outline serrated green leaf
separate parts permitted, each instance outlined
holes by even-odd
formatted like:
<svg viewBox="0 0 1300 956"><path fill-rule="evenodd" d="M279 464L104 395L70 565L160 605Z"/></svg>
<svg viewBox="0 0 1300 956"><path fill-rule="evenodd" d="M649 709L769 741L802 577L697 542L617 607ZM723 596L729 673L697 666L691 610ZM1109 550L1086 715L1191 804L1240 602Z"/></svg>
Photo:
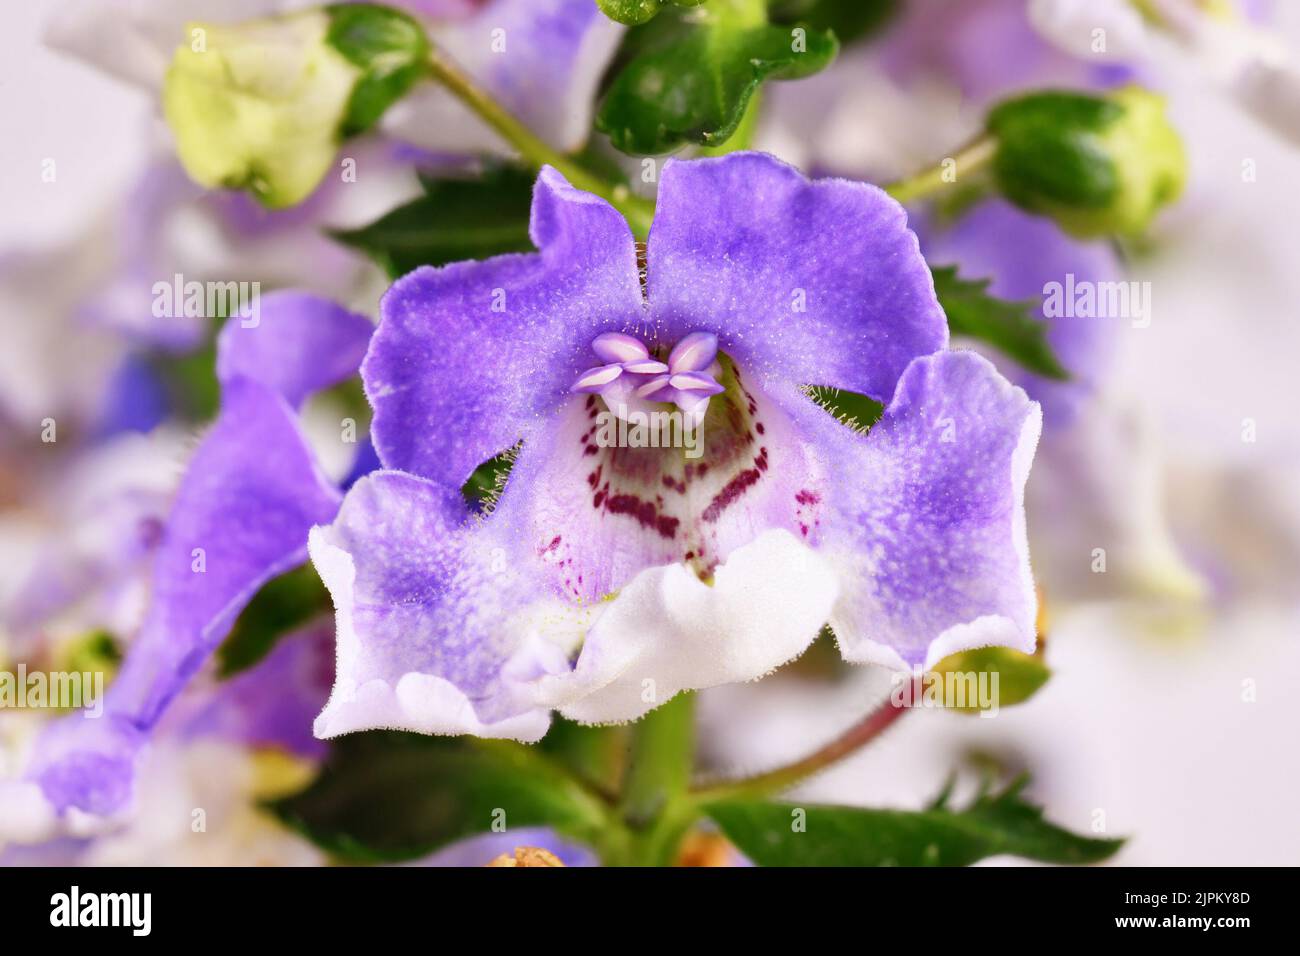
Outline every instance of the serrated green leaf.
<svg viewBox="0 0 1300 956"><path fill-rule="evenodd" d="M791 80L817 73L833 60L839 45L831 31L802 26L792 28L762 24L755 25L729 16L713 16L698 24L683 20L661 31L617 73L604 96L595 122L598 129L608 135L615 148L633 155L661 155L689 143L707 146L719 146L735 132L755 91L767 80Z"/></svg>
<svg viewBox="0 0 1300 956"><path fill-rule="evenodd" d="M240 614L230 632L217 651L218 676L227 678L250 668L265 658L280 638L312 618L332 611L331 599L313 566L307 564L274 578L261 588Z"/></svg>
<svg viewBox="0 0 1300 956"><path fill-rule="evenodd" d="M997 688L989 709L1015 705L1029 699L1048 681L1052 673L1041 658L1005 647L990 646L961 652L946 657L935 664L931 671L938 675L976 675L976 681L983 680L991 693ZM978 695L973 696L960 690L955 696L960 699L947 700L948 686L945 682L943 707L977 713L982 710ZM991 682L996 673L996 686Z"/></svg>
<svg viewBox="0 0 1300 956"><path fill-rule="evenodd" d="M332 232L335 239L367 253L395 279L422 265L439 265L467 259L480 259L505 253L533 250L528 230L533 182L531 174L510 167L491 171L479 179L426 179L425 194L358 229Z"/></svg>
<svg viewBox="0 0 1300 956"><path fill-rule="evenodd" d="M398 862L423 856L458 839L489 831L502 823L509 829L546 825L580 841L593 841L606 825L604 804L536 750L506 742L438 737L387 731L348 735L337 740L319 778L304 791L268 805L283 821L338 857L355 862Z"/></svg>
<svg viewBox="0 0 1300 956"><path fill-rule="evenodd" d="M1010 301L997 298L988 294L989 279L971 280L959 278L956 265L932 268L936 295L947 316L951 334L968 337L991 346L1030 371L1048 378L1066 380L1070 375L1056 357L1047 339L1047 326L1030 316L1037 304L1031 301Z"/></svg>
<svg viewBox="0 0 1300 956"><path fill-rule="evenodd" d="M807 394L827 411L845 424L859 431L866 432L877 422L883 413L884 405L862 394L826 386L813 386L807 389Z"/></svg>
<svg viewBox="0 0 1300 956"><path fill-rule="evenodd" d="M953 810L941 805L919 812L831 806L806 806L751 800L728 800L706 805L706 812L741 851L761 866L963 866L994 855L1012 855L1038 861L1062 864L1086 864L1106 859L1121 847L1124 840L1092 838L1075 834L1045 820L1041 810L1020 797L1027 780L1022 777L1000 794L979 796L966 810Z"/></svg>
<svg viewBox="0 0 1300 956"><path fill-rule="evenodd" d="M482 508L493 502L503 487L513 466L517 447L499 455L479 465L461 488L462 495L471 507Z"/></svg>

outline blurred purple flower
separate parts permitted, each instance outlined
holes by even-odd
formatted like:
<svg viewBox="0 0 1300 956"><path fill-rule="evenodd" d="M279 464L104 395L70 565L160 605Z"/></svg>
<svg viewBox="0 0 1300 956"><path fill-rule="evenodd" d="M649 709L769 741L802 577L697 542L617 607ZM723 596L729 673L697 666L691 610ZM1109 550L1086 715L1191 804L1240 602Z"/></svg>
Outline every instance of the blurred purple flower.
<svg viewBox="0 0 1300 956"><path fill-rule="evenodd" d="M93 721L75 713L44 730L25 775L55 815L73 808L96 817L109 817L128 805L138 757L174 698L185 688L227 633L241 609L265 582L305 561L308 528L333 518L342 494L324 475L299 426L298 409L311 394L354 375L373 330L371 321L314 296L283 291L263 297L259 324L246 326L237 319L228 322L219 342L217 370L223 388L221 413L197 449L180 484L154 560L149 608L106 698L102 718ZM33 800L32 786L18 793L10 786L5 799Z"/></svg>

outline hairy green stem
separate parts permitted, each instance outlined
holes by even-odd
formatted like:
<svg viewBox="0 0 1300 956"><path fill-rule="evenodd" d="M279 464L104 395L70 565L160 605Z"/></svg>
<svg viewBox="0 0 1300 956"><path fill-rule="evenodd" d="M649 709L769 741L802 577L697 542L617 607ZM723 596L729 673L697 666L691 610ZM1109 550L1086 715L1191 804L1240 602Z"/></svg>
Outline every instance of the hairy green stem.
<svg viewBox="0 0 1300 956"><path fill-rule="evenodd" d="M996 140L985 135L939 163L917 174L884 186L884 190L901 203L907 203L934 195L957 183L962 177L978 171L990 164L997 150ZM948 160L952 160L953 166L948 166Z"/></svg>
<svg viewBox="0 0 1300 956"><path fill-rule="evenodd" d="M654 210L654 203L635 195L624 185L607 182L548 145L503 107L439 50L435 47L431 50L427 63L429 74L506 140L526 162L535 168L551 164L576 188L601 196L624 215L636 236L643 239L647 235Z"/></svg>

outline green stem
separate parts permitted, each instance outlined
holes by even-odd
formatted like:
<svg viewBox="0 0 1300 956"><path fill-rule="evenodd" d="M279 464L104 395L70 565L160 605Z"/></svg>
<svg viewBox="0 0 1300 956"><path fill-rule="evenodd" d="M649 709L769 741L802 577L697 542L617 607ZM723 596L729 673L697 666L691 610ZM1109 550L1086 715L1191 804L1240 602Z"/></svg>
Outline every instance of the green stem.
<svg viewBox="0 0 1300 956"><path fill-rule="evenodd" d="M750 797L772 795L786 790L844 758L876 738L909 710L907 703L895 703L895 695L891 693L890 697L878 707L827 744L808 756L795 762L751 777L720 783L692 791L689 796L698 804L740 796ZM916 700L922 689L919 678L914 678L913 695L903 700Z"/></svg>
<svg viewBox="0 0 1300 956"><path fill-rule="evenodd" d="M997 145L995 139L986 136L976 140L950 157L954 164L950 172L946 160L916 175L885 185L884 190L902 204L931 196L956 183L963 176L976 172L989 164L996 153Z"/></svg>
<svg viewBox="0 0 1300 956"><path fill-rule="evenodd" d="M644 238L648 232L654 209L653 203L635 195L624 185L610 183L594 175L568 157L553 149L504 108L438 49L434 47L430 52L427 63L429 74L499 134L535 169L549 164L559 171L574 187L601 196L622 213L638 238Z"/></svg>
<svg viewBox="0 0 1300 956"><path fill-rule="evenodd" d="M620 862L632 865L670 865L683 835L698 815L694 804L685 798L694 762L694 697L688 693L683 693L653 711L632 727L629 761L623 784L620 810L627 827L628 841Z"/></svg>

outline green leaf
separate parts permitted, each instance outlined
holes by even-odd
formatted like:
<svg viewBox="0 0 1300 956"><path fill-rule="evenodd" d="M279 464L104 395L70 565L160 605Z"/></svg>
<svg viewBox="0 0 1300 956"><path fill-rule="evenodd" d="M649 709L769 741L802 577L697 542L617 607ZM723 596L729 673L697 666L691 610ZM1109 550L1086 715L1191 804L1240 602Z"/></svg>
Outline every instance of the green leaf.
<svg viewBox="0 0 1300 956"><path fill-rule="evenodd" d="M338 4L326 8L330 21L326 41L362 71L349 100L341 131L345 137L370 129L394 102L404 96L423 74L430 47L423 29L416 20L403 12L375 4Z"/></svg>
<svg viewBox="0 0 1300 956"><path fill-rule="evenodd" d="M477 509L482 509L491 505L504 487L513 465L519 445L479 465L461 488L462 495L471 506Z"/></svg>
<svg viewBox="0 0 1300 956"><path fill-rule="evenodd" d="M670 0L597 0L597 4L607 17L620 23L634 26L646 23L657 15ZM679 7L689 7L698 6L707 0L671 0L673 4Z"/></svg>
<svg viewBox="0 0 1300 956"><path fill-rule="evenodd" d="M217 655L219 677L227 678L256 665L270 652L280 638L317 615L326 613L332 609L331 599L313 566L308 564L274 578L260 589L237 619L233 628L218 650Z"/></svg>
<svg viewBox="0 0 1300 956"><path fill-rule="evenodd" d="M841 44L845 45L866 38L883 28L901 10L902 0L773 0L769 7L769 16L773 23L786 24L800 22L815 28L832 31Z"/></svg>
<svg viewBox="0 0 1300 956"><path fill-rule="evenodd" d="M937 297L947 316L951 334L969 337L993 347L1030 371L1048 378L1066 380L1070 375L1056 357L1047 339L1047 325L1030 317L1037 304L1029 300L1016 302L999 299L988 294L989 279L971 280L959 278L956 265L932 268Z"/></svg>
<svg viewBox="0 0 1300 956"><path fill-rule="evenodd" d="M942 804L920 812L829 806L799 806L752 800L726 800L706 806L705 811L740 850L761 866L965 866L987 857L1007 854L1047 863L1080 864L1099 862L1116 852L1125 841L1078 836L1045 820L1040 809L1020 797L1028 778L1021 777L999 795L982 794L965 810L952 810Z"/></svg>
<svg viewBox="0 0 1300 956"><path fill-rule="evenodd" d="M336 856L352 862L395 862L417 858L459 839L492 830L495 824L511 829L547 825L580 841L593 842L607 824L604 804L535 749L508 742L439 737L387 731L348 735L337 740L319 778L303 792L271 803L269 808L289 825Z"/></svg>
<svg viewBox="0 0 1300 956"><path fill-rule="evenodd" d="M714 13L710 6L709 16L697 24L683 19L655 32L652 39L629 37L635 47L643 46L612 80L599 109L596 124L618 150L635 155L655 155L670 152L687 143L718 147L736 131L751 98L765 80L791 80L817 73L833 60L839 46L832 32L803 26L792 28L752 22L748 16Z"/></svg>
<svg viewBox="0 0 1300 956"><path fill-rule="evenodd" d="M532 251L528 230L533 176L514 168L498 168L477 179L426 179L424 195L359 229L333 232L334 239L366 252L395 279L422 265L439 265L466 259L479 259L505 253Z"/></svg>
<svg viewBox="0 0 1300 956"><path fill-rule="evenodd" d="M884 406L870 397L857 393L826 386L813 386L807 389L807 395L843 423L862 432L868 431L883 414Z"/></svg>
<svg viewBox="0 0 1300 956"><path fill-rule="evenodd" d="M1033 696L1050 678L1051 672L1041 658L1005 647L989 646L952 654L936 663L930 670L937 675L976 675L989 674L990 678L983 678L986 687L996 687L996 693L990 710L1021 703ZM945 683L944 707L975 713L981 712L978 696L966 693L964 688L956 691L957 700L946 700L947 687ZM996 686L991 682L996 673Z"/></svg>

